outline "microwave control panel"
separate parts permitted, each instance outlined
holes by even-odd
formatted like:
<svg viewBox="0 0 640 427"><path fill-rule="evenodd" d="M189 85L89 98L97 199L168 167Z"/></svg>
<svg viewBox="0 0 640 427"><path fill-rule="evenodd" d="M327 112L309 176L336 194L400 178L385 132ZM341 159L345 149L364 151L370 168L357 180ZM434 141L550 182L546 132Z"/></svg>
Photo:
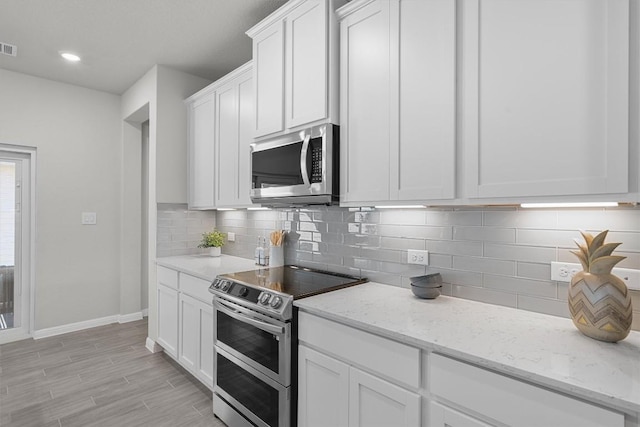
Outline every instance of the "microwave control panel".
<svg viewBox="0 0 640 427"><path fill-rule="evenodd" d="M311 170L310 183L318 183L322 182L322 154L323 156L322 147L322 138L314 138L310 140L311 156Z"/></svg>

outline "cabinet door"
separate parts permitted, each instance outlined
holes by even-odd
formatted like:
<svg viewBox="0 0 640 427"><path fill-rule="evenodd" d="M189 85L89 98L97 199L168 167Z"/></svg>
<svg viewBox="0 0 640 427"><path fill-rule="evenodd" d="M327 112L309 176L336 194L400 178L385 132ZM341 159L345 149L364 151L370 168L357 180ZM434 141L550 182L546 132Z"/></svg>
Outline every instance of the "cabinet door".
<svg viewBox="0 0 640 427"><path fill-rule="evenodd" d="M489 425L476 419L448 408L435 402L430 402L430 416L428 425L432 427L489 427Z"/></svg>
<svg viewBox="0 0 640 427"><path fill-rule="evenodd" d="M448 0L400 0L392 3L392 12L397 14L399 25L399 40L392 44L391 64L399 64L398 107L394 112L398 121L398 134L392 138L391 198L403 201L453 198L455 186L455 95L456 70L455 65L456 46L455 25L456 15L455 2Z"/></svg>
<svg viewBox="0 0 640 427"><path fill-rule="evenodd" d="M306 427L323 427L327 426L344 427L348 426L348 414L349 366L332 358L300 345L298 349L298 425Z"/></svg>
<svg viewBox="0 0 640 427"><path fill-rule="evenodd" d="M214 380L214 343L213 339L214 329L214 316L213 307L208 304L200 303L200 326L199 330L200 332L199 351L200 353L198 371L199 376L203 382L211 388L213 388Z"/></svg>
<svg viewBox="0 0 640 427"><path fill-rule="evenodd" d="M254 137L259 137L283 130L284 66L284 22L280 21L274 23L255 36L253 40L253 49L255 96Z"/></svg>
<svg viewBox="0 0 640 427"><path fill-rule="evenodd" d="M189 203L191 208L210 208L215 207L214 190L214 150L214 127L215 119L213 94L194 102L190 107L189 114L190 123L189 146L190 150L189 159L190 184L189 189Z"/></svg>
<svg viewBox="0 0 640 427"><path fill-rule="evenodd" d="M411 426L416 427L420 426L420 396L397 386L353 368L350 368L349 378L350 382L349 415L349 427L394 426L399 427L403 426L407 427Z"/></svg>
<svg viewBox="0 0 640 427"><path fill-rule="evenodd" d="M378 0L368 4L342 20L340 24L341 35L340 64L341 97L340 104L341 126L340 130L341 144L341 202L389 200L390 162L390 68L389 64L390 56L390 1Z"/></svg>
<svg viewBox="0 0 640 427"><path fill-rule="evenodd" d="M320 0L310 0L297 7L287 18L285 30L286 48L285 53L287 74L286 79L286 129L323 119L327 117L328 98L328 65L327 8L328 2Z"/></svg>
<svg viewBox="0 0 640 427"><path fill-rule="evenodd" d="M216 179L216 207L233 206L237 203L238 169L238 88L234 81L216 90L216 105L217 109L216 120L216 165L215 169Z"/></svg>
<svg viewBox="0 0 640 427"><path fill-rule="evenodd" d="M179 299L180 303L179 315L180 319L179 323L180 339L179 354L178 359L181 364L192 372L196 372L198 365L199 348L200 340L200 309L198 301L186 295L181 294Z"/></svg>
<svg viewBox="0 0 640 427"><path fill-rule="evenodd" d="M462 43L461 68L462 112L462 139L466 153L467 190L470 197L539 196L623 193L628 191L629 0L578 0L550 1L528 0L465 0L461 3Z"/></svg>
<svg viewBox="0 0 640 427"><path fill-rule="evenodd" d="M251 179L250 162L250 145L253 141L253 131L252 126L254 114L254 105L253 78L250 72L240 78L238 84L239 121L238 134L238 174L237 203L240 206L250 206L252 203L250 199Z"/></svg>
<svg viewBox="0 0 640 427"><path fill-rule="evenodd" d="M162 285L158 283L157 287L158 297L158 343L163 347L164 351L174 357L178 357L178 291Z"/></svg>

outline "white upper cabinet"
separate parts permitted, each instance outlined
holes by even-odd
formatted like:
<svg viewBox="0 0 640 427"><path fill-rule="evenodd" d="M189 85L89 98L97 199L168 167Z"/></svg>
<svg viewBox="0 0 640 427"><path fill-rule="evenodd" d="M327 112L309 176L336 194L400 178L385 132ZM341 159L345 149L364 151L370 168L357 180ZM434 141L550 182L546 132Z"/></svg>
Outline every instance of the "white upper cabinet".
<svg viewBox="0 0 640 427"><path fill-rule="evenodd" d="M193 209L203 209L215 207L214 183L214 138L215 96L213 92L207 91L192 99L187 103L189 122L189 133L188 137L189 157L189 207Z"/></svg>
<svg viewBox="0 0 640 427"><path fill-rule="evenodd" d="M252 205L249 195L250 188L249 147L252 142L253 97L252 63L247 63L225 76L186 100L188 108L190 128L189 139L189 195L189 208L194 209L209 209L221 207L244 207Z"/></svg>
<svg viewBox="0 0 640 427"><path fill-rule="evenodd" d="M351 3L340 10L341 63L341 202L347 203L399 201L406 202L453 198L455 194L455 125L455 62L456 52L455 3L447 0L378 0L371 2Z"/></svg>
<svg viewBox="0 0 640 427"><path fill-rule="evenodd" d="M253 76L252 72L247 72L240 76L237 81L238 95L238 111L239 115L238 130L238 163L239 171L238 175L237 202L239 206L248 206L253 205L250 198L251 182L250 157L250 146L253 141L253 130L252 126L254 114L254 105Z"/></svg>
<svg viewBox="0 0 640 427"><path fill-rule="evenodd" d="M226 83L216 88L216 155L215 172L216 194L216 207L235 207L250 206L251 202L249 198L250 184L249 158L250 154L249 147L252 140L248 127L253 112L252 105L252 73L250 65L246 65L224 78Z"/></svg>
<svg viewBox="0 0 640 427"><path fill-rule="evenodd" d="M285 61L289 75L285 77L286 82L285 95L286 127L291 128L320 120L327 117L327 90L328 83L327 72L328 68L327 45L327 3L322 1L307 1L293 10L286 20L285 32L286 36L285 51Z"/></svg>
<svg viewBox="0 0 640 427"><path fill-rule="evenodd" d="M552 1L528 0L462 0L461 4L461 60L460 69L461 113L461 139L465 152L466 191L469 197L483 198L626 193L628 189L629 49L629 0L574 0Z"/></svg>
<svg viewBox="0 0 640 427"><path fill-rule="evenodd" d="M390 181L391 124L390 87L390 2L386 0L378 0L368 4L345 17L340 24L341 46L340 50L341 88L340 102L341 106L340 153L340 202L369 201L385 200L389 198Z"/></svg>
<svg viewBox="0 0 640 427"><path fill-rule="evenodd" d="M399 0L397 8L392 4L392 13L399 18L399 40L395 42L391 64L399 63L399 77L398 88L399 108L393 112L398 114L397 147L393 149L393 171L398 170L391 177L392 186L391 199L405 201L440 199L452 199L455 194L455 123L455 46L456 42L455 27L455 2L448 0ZM395 57L396 42L399 47L399 57ZM394 33L393 40L397 37Z"/></svg>
<svg viewBox="0 0 640 427"><path fill-rule="evenodd" d="M255 111L253 125L253 136L257 138L281 132L287 132L312 124L327 122L337 123L337 94L337 48L337 27L333 18L333 0L291 0L246 33L253 39Z"/></svg>
<svg viewBox="0 0 640 427"><path fill-rule="evenodd" d="M284 127L283 113L284 99L284 23L279 21L272 24L255 36L253 40L255 111L254 136L257 137L281 131Z"/></svg>

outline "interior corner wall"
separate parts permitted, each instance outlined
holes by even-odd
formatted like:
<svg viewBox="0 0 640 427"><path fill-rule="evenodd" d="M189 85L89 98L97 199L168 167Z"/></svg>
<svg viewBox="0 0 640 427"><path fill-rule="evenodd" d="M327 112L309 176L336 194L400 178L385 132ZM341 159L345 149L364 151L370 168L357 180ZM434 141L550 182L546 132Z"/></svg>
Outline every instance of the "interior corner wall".
<svg viewBox="0 0 640 427"><path fill-rule="evenodd" d="M199 90L211 83L211 81L163 66L157 66L157 78L156 167L156 178L157 186L156 191L157 203L187 203L188 192L187 169L187 153L188 149L187 140L187 109L183 101Z"/></svg>
<svg viewBox="0 0 640 427"><path fill-rule="evenodd" d="M36 182L35 319L34 329L39 330L113 315L118 312L119 280L119 235L120 199L119 142L121 137L119 96L0 69L0 143L37 147ZM97 212L97 225L81 225L81 212Z"/></svg>
<svg viewBox="0 0 640 427"><path fill-rule="evenodd" d="M139 143L126 121L140 123L145 120L149 119L148 148L148 198L147 209L148 215L146 249L142 251L148 255L147 276L149 338L153 340L157 339L157 300L155 260L156 256L157 222L157 203L187 203L187 118L184 100L191 95L210 83L210 81L162 66L156 65L122 95L121 118L123 122L122 145L123 152L129 148L128 143ZM127 200L126 181L123 181L123 199L122 232L125 233L125 221L139 221L141 213ZM121 247L122 259L137 259L140 255L136 248L127 246L123 237ZM130 176L130 168L140 168L141 164L122 161L122 177ZM123 276L122 281L123 293L130 291L129 278ZM141 116L140 111L148 112L145 118ZM142 301L141 306L147 306L147 302ZM133 258L126 258L129 254Z"/></svg>
<svg viewBox="0 0 640 427"><path fill-rule="evenodd" d="M149 124L147 153L148 165L148 197L146 209L148 216L146 225L148 241L141 243L147 247L143 252L147 254L148 288L148 302L141 302L141 306L148 305L149 309L148 313L149 337L154 340L157 338L157 313L155 309L157 298L155 287L156 276L155 269L156 223L157 223L155 167L156 149L157 97L157 66L154 66L122 95L121 108L122 152L126 151L128 145L141 143L141 133L134 132L132 128L148 120ZM124 235L126 228L124 224L129 220L139 224L141 217L141 211L135 208L129 209L128 197L125 188L127 183L123 181L122 202L122 224L120 232ZM123 237L119 250L123 259L141 260L140 246L129 247ZM122 161L121 176L131 176L140 171L142 165ZM141 280L139 272L144 270L139 261L137 270L132 264L121 271L138 270L135 279ZM121 289L130 289L132 284L128 278L122 277ZM136 232L136 237L142 234ZM136 288L141 291L142 286Z"/></svg>

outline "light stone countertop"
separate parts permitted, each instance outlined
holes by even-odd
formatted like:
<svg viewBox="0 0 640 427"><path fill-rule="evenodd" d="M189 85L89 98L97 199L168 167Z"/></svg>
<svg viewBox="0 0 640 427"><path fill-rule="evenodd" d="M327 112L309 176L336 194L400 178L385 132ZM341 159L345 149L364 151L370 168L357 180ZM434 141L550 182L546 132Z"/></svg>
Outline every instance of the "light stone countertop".
<svg viewBox="0 0 640 427"><path fill-rule="evenodd" d="M300 310L418 347L432 350L522 379L627 412L640 412L640 332L633 332L624 340L615 344L600 342L582 335L568 319L488 304L443 296L433 300L418 299L407 289L371 282L360 285L295 301Z"/></svg>
<svg viewBox="0 0 640 427"><path fill-rule="evenodd" d="M206 255L193 255L162 257L156 259L157 265L163 266L169 268L200 278L207 281L212 282L217 275L250 270L258 268L255 264L254 260L227 255L224 254L219 257L213 257Z"/></svg>

